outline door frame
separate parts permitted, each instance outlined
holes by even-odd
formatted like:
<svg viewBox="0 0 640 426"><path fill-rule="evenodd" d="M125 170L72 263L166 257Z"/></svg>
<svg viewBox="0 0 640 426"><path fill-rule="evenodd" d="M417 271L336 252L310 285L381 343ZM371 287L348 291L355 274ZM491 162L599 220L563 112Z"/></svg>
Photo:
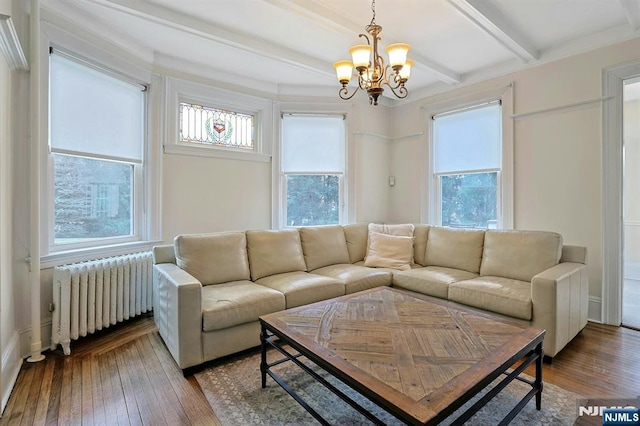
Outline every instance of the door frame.
<svg viewBox="0 0 640 426"><path fill-rule="evenodd" d="M640 61L633 62L603 69L603 94L606 101L603 106L603 152L603 172L602 199L603 211L602 234L603 241L601 318L603 323L619 326L622 321L623 246L623 115L623 90L624 80L640 76Z"/></svg>

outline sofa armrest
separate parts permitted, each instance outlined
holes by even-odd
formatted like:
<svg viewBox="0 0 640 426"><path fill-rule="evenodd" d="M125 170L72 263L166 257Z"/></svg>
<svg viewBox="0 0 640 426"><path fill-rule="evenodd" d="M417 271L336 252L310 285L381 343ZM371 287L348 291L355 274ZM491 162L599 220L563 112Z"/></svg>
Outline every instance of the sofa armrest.
<svg viewBox="0 0 640 426"><path fill-rule="evenodd" d="M188 273L172 263L163 263L154 265L153 281L154 285L154 293L157 298L154 305L154 321L167 347L180 368L184 369L204 362L201 336L202 330L202 286L200 282Z"/></svg>
<svg viewBox="0 0 640 426"><path fill-rule="evenodd" d="M563 262L534 276L531 283L533 310L532 326L547 330L544 342L545 355L553 357L587 325L588 300L588 277L586 265L581 263Z"/></svg>
<svg viewBox="0 0 640 426"><path fill-rule="evenodd" d="M170 245L166 245L154 246L152 251L153 255L153 264L170 263L177 264L174 249L174 245L172 244Z"/></svg>
<svg viewBox="0 0 640 426"><path fill-rule="evenodd" d="M569 262L587 264L587 248L583 246L564 245L562 249L562 253L560 261L561 263L565 262Z"/></svg>

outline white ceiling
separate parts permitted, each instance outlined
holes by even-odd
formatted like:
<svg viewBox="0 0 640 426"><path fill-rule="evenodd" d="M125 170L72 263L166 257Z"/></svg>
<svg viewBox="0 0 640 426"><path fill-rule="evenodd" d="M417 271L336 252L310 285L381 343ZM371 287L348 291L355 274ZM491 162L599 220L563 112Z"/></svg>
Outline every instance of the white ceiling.
<svg viewBox="0 0 640 426"><path fill-rule="evenodd" d="M296 93L310 88L337 92L339 86L331 65L338 59L348 59L348 48L363 41L357 37L372 18L371 0L42 0L42 17L66 28L69 23L102 38L159 67L181 68L208 78L246 85L274 95ZM410 94L408 99L425 96L527 67L640 36L640 0L376 0L376 23L383 26L381 46L396 42L408 42L412 47L409 56L417 62L408 85Z"/></svg>

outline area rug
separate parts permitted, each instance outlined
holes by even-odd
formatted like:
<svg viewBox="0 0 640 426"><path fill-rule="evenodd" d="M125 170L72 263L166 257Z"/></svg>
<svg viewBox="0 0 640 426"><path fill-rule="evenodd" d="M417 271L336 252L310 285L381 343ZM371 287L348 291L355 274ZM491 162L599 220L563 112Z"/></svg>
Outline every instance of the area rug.
<svg viewBox="0 0 640 426"><path fill-rule="evenodd" d="M260 359L259 350L232 357L196 373L195 377L216 415L224 425L313 425L319 423L309 414L271 378L267 376L267 387L262 389L259 369ZM332 425L370 425L370 421L326 389L293 363L287 362L271 369L281 377ZM511 425L572 425L577 417L576 402L580 396L553 385L544 383L542 411L535 410L535 401L531 400L513 421ZM465 424L483 426L497 424L528 391L530 386L515 380ZM399 425L403 423L327 374L321 373L324 377L337 386L388 425ZM277 353L270 351L268 357L278 357ZM450 421L457 417L455 412ZM473 400L459 411L470 405Z"/></svg>

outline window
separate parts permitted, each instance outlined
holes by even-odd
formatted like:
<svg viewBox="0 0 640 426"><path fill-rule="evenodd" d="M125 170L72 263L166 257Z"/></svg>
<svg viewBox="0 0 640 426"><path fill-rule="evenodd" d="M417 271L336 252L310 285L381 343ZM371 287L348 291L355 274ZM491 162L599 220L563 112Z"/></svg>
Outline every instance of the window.
<svg viewBox="0 0 640 426"><path fill-rule="evenodd" d="M284 115L282 122L282 157L283 217L283 226L303 226L337 224L341 223L343 215L343 194L346 144L345 139L346 130L343 115Z"/></svg>
<svg viewBox="0 0 640 426"><path fill-rule="evenodd" d="M163 144L164 153L260 162L267 163L271 162L271 145L273 133L273 101L177 78L167 77L163 82L166 91L165 108L166 138Z"/></svg>
<svg viewBox="0 0 640 426"><path fill-rule="evenodd" d="M179 106L180 112L180 141L204 144L212 144L221 146L253 150L255 138L254 125L254 119L252 115L182 102Z"/></svg>
<svg viewBox="0 0 640 426"><path fill-rule="evenodd" d="M499 214L500 187L502 156L502 113L500 105L497 101L440 114L433 116L433 165L435 189L435 216L437 225L465 228L497 228L500 221Z"/></svg>
<svg viewBox="0 0 640 426"><path fill-rule="evenodd" d="M110 72L63 53L55 52L50 57L49 73L50 111L50 142L53 170L53 196L49 243L52 251L92 247L140 240L141 212L142 184L143 150L145 136L145 86L126 81Z"/></svg>

